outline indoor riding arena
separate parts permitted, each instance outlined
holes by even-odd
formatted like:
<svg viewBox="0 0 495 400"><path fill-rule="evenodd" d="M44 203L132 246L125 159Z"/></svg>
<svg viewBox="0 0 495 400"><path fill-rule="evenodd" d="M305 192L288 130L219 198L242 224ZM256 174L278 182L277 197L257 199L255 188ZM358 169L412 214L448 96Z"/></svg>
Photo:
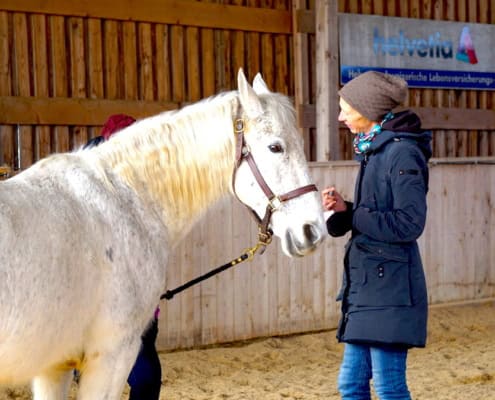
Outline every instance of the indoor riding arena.
<svg viewBox="0 0 495 400"><path fill-rule="evenodd" d="M495 2L486 0L88 0L83 2L22 0L0 0L0 192L3 183L51 154L78 151L89 140L99 135L109 115L120 113L139 119L182 108L216 94L237 89L237 74L241 67L250 83L259 71L270 90L287 95L293 101L312 180L319 190L333 184L346 199L352 199L359 165L353 158L352 134L339 120L339 88L360 68L393 71L410 83L405 106L420 115L423 129L431 130L433 155L429 162L428 212L425 230L418 241L426 276L429 306L427 346L408 352L407 379L413 400L495 400L495 47ZM344 346L335 339L341 308L335 299L342 283L345 237L327 237L312 254L298 258L286 257L276 237L263 254L259 253L176 294L173 298L159 300L157 348L162 371L161 400L298 400L341 399L336 384ZM175 249L167 265L164 294L237 258L257 242L258 224L242 204L233 196L214 205ZM29 381L19 385L0 385L0 400L33 399ZM363 64L366 42L376 54L376 64ZM76 372L68 398L75 400L79 380ZM130 395L126 385L122 399ZM29 240L19 239L27 249Z"/></svg>

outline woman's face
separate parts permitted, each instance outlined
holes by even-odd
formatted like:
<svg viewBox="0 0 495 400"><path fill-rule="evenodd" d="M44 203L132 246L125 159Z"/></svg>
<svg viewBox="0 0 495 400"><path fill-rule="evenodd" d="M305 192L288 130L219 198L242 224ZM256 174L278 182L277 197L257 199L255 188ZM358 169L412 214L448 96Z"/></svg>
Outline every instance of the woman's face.
<svg viewBox="0 0 495 400"><path fill-rule="evenodd" d="M344 123L353 134L362 133L360 132L367 133L378 123L376 121L371 121L362 115L348 104L341 96L339 103L341 111L340 112L338 118L339 121Z"/></svg>

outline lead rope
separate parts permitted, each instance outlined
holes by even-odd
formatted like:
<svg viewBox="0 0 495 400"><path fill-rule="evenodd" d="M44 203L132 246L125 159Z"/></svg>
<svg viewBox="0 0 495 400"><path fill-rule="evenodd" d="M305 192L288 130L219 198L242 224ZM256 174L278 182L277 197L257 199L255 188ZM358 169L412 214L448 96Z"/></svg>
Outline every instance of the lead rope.
<svg viewBox="0 0 495 400"><path fill-rule="evenodd" d="M256 252L262 247L266 246L266 244L258 242L256 245L248 249L241 255L237 258L198 277L172 290L168 290L160 296L160 300L164 299L171 300L175 295L196 284L230 268L247 260L252 260Z"/></svg>

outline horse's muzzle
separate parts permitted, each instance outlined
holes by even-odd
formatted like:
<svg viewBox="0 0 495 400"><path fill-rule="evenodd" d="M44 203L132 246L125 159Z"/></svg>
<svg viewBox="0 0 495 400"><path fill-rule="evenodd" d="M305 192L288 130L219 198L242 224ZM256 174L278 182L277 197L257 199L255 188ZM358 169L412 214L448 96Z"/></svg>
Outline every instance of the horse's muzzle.
<svg viewBox="0 0 495 400"><path fill-rule="evenodd" d="M302 257L314 251L320 242L325 238L320 224L311 223L307 223L302 226L302 233L299 238L292 230L288 229L282 242L282 246L287 255L294 257Z"/></svg>

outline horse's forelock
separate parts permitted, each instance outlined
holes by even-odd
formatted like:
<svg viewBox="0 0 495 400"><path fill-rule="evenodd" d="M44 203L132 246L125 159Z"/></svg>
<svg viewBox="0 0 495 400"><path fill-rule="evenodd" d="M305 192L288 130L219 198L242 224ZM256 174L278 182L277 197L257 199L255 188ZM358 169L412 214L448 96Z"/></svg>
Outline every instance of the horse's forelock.
<svg viewBox="0 0 495 400"><path fill-rule="evenodd" d="M266 113L274 116L274 118L278 120L281 125L288 126L295 126L296 116L294 106L288 97L277 93L271 93L269 94L260 96L260 100Z"/></svg>

